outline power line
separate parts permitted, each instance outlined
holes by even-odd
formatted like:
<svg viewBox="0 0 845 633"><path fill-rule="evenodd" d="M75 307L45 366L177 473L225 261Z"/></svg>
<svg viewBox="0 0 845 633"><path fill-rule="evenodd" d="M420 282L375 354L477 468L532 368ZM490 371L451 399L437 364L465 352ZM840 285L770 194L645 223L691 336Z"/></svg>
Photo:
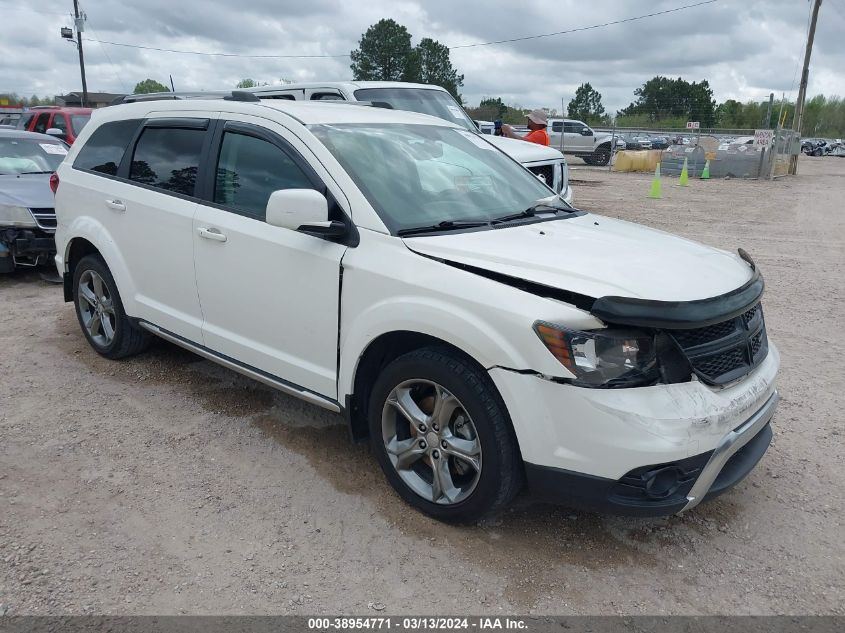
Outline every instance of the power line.
<svg viewBox="0 0 845 633"><path fill-rule="evenodd" d="M561 31L543 34L520 37L488 42L451 46L449 50L477 47L522 41L542 38L596 29L619 24L640 20L651 17L659 16L714 3L719 0L705 0L700 2L675 8L624 19Z"/></svg>
<svg viewBox="0 0 845 633"><path fill-rule="evenodd" d="M640 20L653 17L669 14L718 2L720 0L704 0L696 3L670 9L613 21L556 32L479 43L456 45L448 48L452 50L501 44L549 37L596 29ZM208 56L263 59L325 59L348 58L350 54L329 55L254 55L235 53L221 53L187 50L170 49L95 39L84 38L88 41L117 46L162 52Z"/></svg>
<svg viewBox="0 0 845 633"><path fill-rule="evenodd" d="M293 58L300 59L323 58L339 58L350 57L350 54L336 55L254 55L234 53L222 53L169 49L125 43L121 43L103 40L89 38L85 38L85 41L97 42L102 44L163 52L209 56L244 58L279 59L284 59Z"/></svg>

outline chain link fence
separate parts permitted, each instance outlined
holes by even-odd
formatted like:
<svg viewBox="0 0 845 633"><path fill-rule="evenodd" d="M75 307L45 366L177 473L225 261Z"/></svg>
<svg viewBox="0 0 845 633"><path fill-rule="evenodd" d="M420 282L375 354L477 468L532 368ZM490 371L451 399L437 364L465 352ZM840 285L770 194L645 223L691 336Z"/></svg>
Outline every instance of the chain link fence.
<svg viewBox="0 0 845 633"><path fill-rule="evenodd" d="M618 171L653 172L659 162L662 175L679 176L686 160L689 177L700 177L709 161L709 174L711 178L770 178L787 175L790 156L800 153L800 139L790 130L770 130L771 144L760 144L753 129L711 129L689 130L685 129L652 127L647 128L611 128L597 129L596 133L612 134L614 151L609 168Z"/></svg>

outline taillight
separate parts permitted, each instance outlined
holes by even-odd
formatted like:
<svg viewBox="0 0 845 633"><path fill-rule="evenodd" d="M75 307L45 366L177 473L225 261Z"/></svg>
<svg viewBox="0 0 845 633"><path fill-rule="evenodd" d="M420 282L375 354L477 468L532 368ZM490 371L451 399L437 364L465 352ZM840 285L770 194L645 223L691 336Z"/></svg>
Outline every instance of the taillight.
<svg viewBox="0 0 845 633"><path fill-rule="evenodd" d="M57 173L53 172L50 177L50 187L53 193L56 194L60 181Z"/></svg>

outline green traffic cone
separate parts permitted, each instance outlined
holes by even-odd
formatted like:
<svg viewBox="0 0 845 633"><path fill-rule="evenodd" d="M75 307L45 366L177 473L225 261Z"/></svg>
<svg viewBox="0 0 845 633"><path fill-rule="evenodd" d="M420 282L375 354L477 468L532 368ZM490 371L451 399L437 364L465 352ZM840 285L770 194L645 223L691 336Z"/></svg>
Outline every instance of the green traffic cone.
<svg viewBox="0 0 845 633"><path fill-rule="evenodd" d="M685 157L682 169L680 176L679 185L682 186L688 186L688 159Z"/></svg>
<svg viewBox="0 0 845 633"><path fill-rule="evenodd" d="M662 197L661 187L660 166L659 162L656 166L654 177L652 181L651 186L650 192L648 198L659 199Z"/></svg>
<svg viewBox="0 0 845 633"><path fill-rule="evenodd" d="M710 179L710 163L709 159L707 160L706 160L704 168L701 174L700 179Z"/></svg>

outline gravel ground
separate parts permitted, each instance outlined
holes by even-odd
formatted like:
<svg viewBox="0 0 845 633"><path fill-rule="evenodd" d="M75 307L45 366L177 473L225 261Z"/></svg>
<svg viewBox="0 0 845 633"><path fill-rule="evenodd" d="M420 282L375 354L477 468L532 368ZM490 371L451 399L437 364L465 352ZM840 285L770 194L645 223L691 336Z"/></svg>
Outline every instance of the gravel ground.
<svg viewBox="0 0 845 633"><path fill-rule="evenodd" d="M25 614L453 613L656 614L845 614L843 531L845 373L836 341L845 325L842 307L845 266L845 159L802 159L800 177L770 183L732 180L692 181L686 190L665 177L663 200L646 199L650 177L586 168L574 170L576 202L585 208L657 227L727 249L746 248L763 269L768 285L765 307L769 334L782 350L781 405L774 420L775 442L758 468L732 492L681 517L643 520L600 516L521 501L493 524L466 528L443 526L411 510L391 491L365 447L349 445L341 418L277 393L162 342L140 357L116 363L98 357L88 346L61 291L30 272L0 278L0 613Z"/></svg>

